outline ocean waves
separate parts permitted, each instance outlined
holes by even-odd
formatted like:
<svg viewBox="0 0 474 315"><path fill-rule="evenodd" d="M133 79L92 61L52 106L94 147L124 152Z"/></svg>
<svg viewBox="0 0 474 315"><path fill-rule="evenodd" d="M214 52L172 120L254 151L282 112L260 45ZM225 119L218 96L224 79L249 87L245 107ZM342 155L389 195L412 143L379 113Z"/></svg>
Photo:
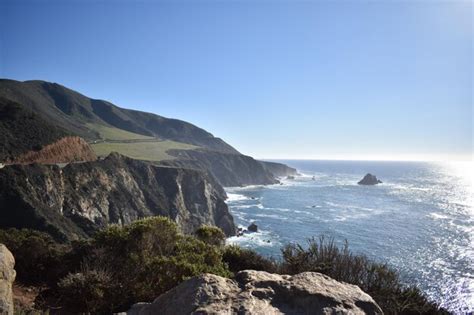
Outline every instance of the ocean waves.
<svg viewBox="0 0 474 315"><path fill-rule="evenodd" d="M334 237L338 240L347 239L353 251L363 253L377 260L390 263L401 272L407 282L419 286L432 298L455 313L474 312L474 216L472 190L469 180L461 179L462 171L453 172L438 165L423 163L342 162L306 161L302 169L295 160L286 163L303 170L293 179L282 179L282 184L226 189L229 197L227 201L237 223L244 228L254 221L259 227L259 232L229 239L228 242L255 249L262 253L276 257L280 256L280 246L292 242L304 243L308 238L322 234ZM380 185L365 187L356 184L366 172L373 172L384 182Z"/></svg>

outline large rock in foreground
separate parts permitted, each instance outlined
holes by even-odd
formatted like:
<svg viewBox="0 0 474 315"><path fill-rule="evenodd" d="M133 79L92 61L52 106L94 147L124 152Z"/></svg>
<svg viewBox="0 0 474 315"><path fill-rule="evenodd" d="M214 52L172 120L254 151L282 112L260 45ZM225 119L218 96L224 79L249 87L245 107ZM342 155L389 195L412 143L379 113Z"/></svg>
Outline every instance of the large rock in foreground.
<svg viewBox="0 0 474 315"><path fill-rule="evenodd" d="M14 268L15 261L13 256L6 246L0 243L0 314L7 314L9 315L14 313L13 304L12 286L15 279L16 275Z"/></svg>
<svg viewBox="0 0 474 315"><path fill-rule="evenodd" d="M202 225L218 226L228 235L235 235L236 229L232 217L225 202L226 195L223 189L211 178L202 172L195 170L156 166L148 163L128 158L115 153L102 160L80 163L72 163L62 168L55 165L10 165L0 169L0 227L30 228L47 232L61 240L69 240L88 236L110 224L124 225L141 218L160 215L168 217L175 221L184 233L192 233Z"/></svg>
<svg viewBox="0 0 474 315"><path fill-rule="evenodd" d="M153 303L140 303L133 306L126 314L132 315L165 314L263 314L268 315L277 314L384 314L379 307L370 296L365 293L357 286L339 282L322 274L313 272L307 272L292 276L272 274L260 271L247 270L240 272L236 275L236 280L232 280L211 274L207 274L189 279L156 299Z"/></svg>
<svg viewBox="0 0 474 315"><path fill-rule="evenodd" d="M378 180L376 176L369 173L365 175L363 179L358 182L359 185L375 185L383 182L379 180Z"/></svg>

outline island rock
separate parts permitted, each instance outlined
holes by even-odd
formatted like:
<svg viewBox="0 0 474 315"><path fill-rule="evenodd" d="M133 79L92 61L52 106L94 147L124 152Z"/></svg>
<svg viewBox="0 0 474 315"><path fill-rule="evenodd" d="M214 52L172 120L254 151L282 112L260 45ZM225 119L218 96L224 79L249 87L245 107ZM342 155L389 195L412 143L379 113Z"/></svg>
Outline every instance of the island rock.
<svg viewBox="0 0 474 315"><path fill-rule="evenodd" d="M379 180L378 180L376 176L369 173L365 175L363 179L358 182L359 185L375 185L383 182Z"/></svg>
<svg viewBox="0 0 474 315"><path fill-rule="evenodd" d="M250 232L258 232L258 227L255 223L251 223L248 227L247 230Z"/></svg>

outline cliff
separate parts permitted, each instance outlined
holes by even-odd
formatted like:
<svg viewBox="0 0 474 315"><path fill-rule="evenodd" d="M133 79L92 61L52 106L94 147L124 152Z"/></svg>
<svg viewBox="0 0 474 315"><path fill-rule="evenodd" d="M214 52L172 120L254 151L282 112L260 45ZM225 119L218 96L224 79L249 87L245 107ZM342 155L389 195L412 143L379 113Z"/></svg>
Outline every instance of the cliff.
<svg viewBox="0 0 474 315"><path fill-rule="evenodd" d="M272 274L261 271L246 270L238 273L233 280L210 274L206 274L184 281L176 287L160 296L153 303L140 303L133 306L126 314L132 315L171 314L179 315L196 314L253 314L257 315L282 314L296 315L301 314L374 314L384 314L380 308L372 298L357 286L339 282L322 274L313 272L306 272L292 276Z"/></svg>
<svg viewBox="0 0 474 315"><path fill-rule="evenodd" d="M259 161L267 171L273 174L274 176L279 177L293 176L298 174L297 169L293 168L281 163L264 161Z"/></svg>
<svg viewBox="0 0 474 315"><path fill-rule="evenodd" d="M168 154L175 156L174 160L159 162L163 165L177 166L181 167L192 168L208 171L211 175L215 177L221 185L226 187L252 185L265 185L278 183L273 174L268 170L262 164L251 157L240 154L229 154L206 150L170 150Z"/></svg>
<svg viewBox="0 0 474 315"><path fill-rule="evenodd" d="M22 164L41 163L48 164L63 163L91 161L96 160L96 156L86 141L79 137L73 137L64 137L53 143L45 146L40 151L30 151L20 155L6 162L8 164Z"/></svg>
<svg viewBox="0 0 474 315"><path fill-rule="evenodd" d="M55 165L9 165L0 170L0 227L31 228L47 232L61 240L69 240L87 236L110 224L127 224L139 218L157 215L165 216L174 220L185 233L190 233L203 224L219 226L228 235L234 235L235 229L233 220L224 201L226 195L222 188L200 171L157 166L125 157L115 153L102 160L80 163L70 163L62 169Z"/></svg>

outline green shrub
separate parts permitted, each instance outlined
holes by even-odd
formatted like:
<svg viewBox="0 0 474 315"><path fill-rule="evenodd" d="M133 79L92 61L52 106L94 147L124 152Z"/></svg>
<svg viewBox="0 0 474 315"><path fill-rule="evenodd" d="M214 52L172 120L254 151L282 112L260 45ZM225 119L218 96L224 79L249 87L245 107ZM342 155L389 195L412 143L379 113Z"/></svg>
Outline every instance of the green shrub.
<svg viewBox="0 0 474 315"><path fill-rule="evenodd" d="M207 244L217 246L224 246L225 244L226 236L225 234L220 228L212 226L206 226L204 225L197 229L195 233L196 237L200 240Z"/></svg>
<svg viewBox="0 0 474 315"><path fill-rule="evenodd" d="M77 252L76 256L82 258L82 265L81 270L71 270L69 275L60 280L55 292L49 294L57 299L67 312L77 312L108 313L127 310L132 304L141 301L151 301L161 294L172 288L184 280L203 273L212 273L227 277L231 275L226 265L222 260L222 254L218 247L207 244L193 237L180 234L177 225L168 218L160 217L154 217L136 221L126 227L112 226L99 232L89 241L75 244L73 252ZM105 273L100 270L107 270L112 271Z"/></svg>
<svg viewBox="0 0 474 315"><path fill-rule="evenodd" d="M244 270L249 269L261 271L266 271L272 273L276 273L278 270L278 265L275 261L262 256L254 251L255 250L246 249L233 245L229 245L231 246L226 246L223 252L223 261L228 264L229 269L234 273Z"/></svg>
<svg viewBox="0 0 474 315"><path fill-rule="evenodd" d="M113 279L110 273L103 270L85 269L83 271L76 273L70 273L58 283L58 293L62 300L61 305L67 309L79 313L99 313L103 308L104 300L111 304L110 306L113 310L113 305L110 296L115 289Z"/></svg>
<svg viewBox="0 0 474 315"><path fill-rule="evenodd" d="M5 244L15 257L15 269L17 273L17 280L27 285L42 285L54 282L63 272L62 264L65 253L68 251L68 246L59 244L54 241L52 237L45 233L37 231L25 229L18 230L18 229L11 228L6 230L0 230L0 243Z"/></svg>

